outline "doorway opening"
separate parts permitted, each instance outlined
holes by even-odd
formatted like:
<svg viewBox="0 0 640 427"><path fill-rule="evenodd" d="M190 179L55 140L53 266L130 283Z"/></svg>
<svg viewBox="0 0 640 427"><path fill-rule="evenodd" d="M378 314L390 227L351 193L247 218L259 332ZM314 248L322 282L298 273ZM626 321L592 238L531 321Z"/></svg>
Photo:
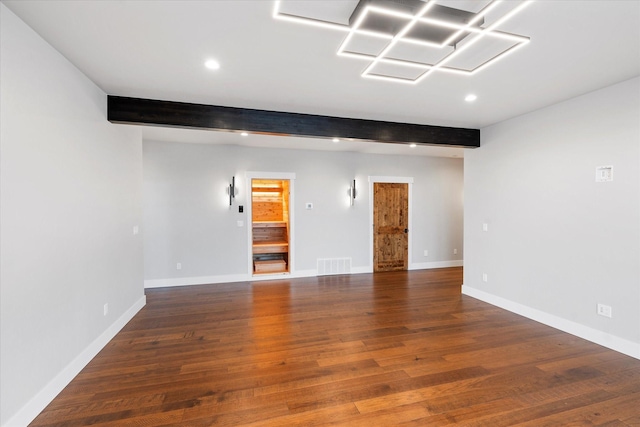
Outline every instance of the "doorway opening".
<svg viewBox="0 0 640 427"><path fill-rule="evenodd" d="M251 184L252 236L251 234L253 275L284 273L290 272L290 205L290 179L261 179L253 178Z"/></svg>

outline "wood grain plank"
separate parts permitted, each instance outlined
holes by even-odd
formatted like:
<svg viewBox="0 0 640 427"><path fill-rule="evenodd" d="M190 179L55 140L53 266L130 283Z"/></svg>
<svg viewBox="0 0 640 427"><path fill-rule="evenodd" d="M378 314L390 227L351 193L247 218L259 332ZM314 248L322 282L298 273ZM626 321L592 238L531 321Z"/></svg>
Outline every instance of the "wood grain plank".
<svg viewBox="0 0 640 427"><path fill-rule="evenodd" d="M639 425L640 361L612 351L460 294L462 268L276 280L267 282L222 284L146 290L147 304L30 425L35 426L125 425L138 426L329 426L447 425L490 426Z"/></svg>

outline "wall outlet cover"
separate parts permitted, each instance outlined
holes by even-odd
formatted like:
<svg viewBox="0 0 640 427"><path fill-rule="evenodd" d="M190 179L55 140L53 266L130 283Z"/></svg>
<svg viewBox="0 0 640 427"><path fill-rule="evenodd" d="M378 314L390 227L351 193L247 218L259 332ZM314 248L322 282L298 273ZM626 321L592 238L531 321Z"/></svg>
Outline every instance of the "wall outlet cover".
<svg viewBox="0 0 640 427"><path fill-rule="evenodd" d="M597 304L597 314L605 317L612 318L612 307L604 304Z"/></svg>
<svg viewBox="0 0 640 427"><path fill-rule="evenodd" d="M596 174L595 181L598 182L608 182L613 181L613 166L609 165L607 166L600 166L596 168Z"/></svg>

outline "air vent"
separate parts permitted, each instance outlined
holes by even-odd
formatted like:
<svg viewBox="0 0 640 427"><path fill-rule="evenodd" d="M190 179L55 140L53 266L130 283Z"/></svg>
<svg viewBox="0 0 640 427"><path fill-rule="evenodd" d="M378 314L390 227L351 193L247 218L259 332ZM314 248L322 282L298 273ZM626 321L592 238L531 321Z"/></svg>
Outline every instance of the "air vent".
<svg viewBox="0 0 640 427"><path fill-rule="evenodd" d="M329 275L351 274L351 258L329 258L327 259L317 259L317 272L318 276Z"/></svg>

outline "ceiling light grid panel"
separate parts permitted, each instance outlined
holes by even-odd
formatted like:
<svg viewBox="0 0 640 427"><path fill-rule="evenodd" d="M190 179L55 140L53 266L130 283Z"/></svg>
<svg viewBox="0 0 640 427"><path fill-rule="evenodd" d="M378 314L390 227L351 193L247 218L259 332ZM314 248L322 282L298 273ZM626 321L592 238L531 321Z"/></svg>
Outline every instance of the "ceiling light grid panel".
<svg viewBox="0 0 640 427"><path fill-rule="evenodd" d="M433 72L447 72L462 75L471 75L483 69L528 43L528 37L503 31L501 27L534 0L360 0L350 16L348 25L316 19L311 17L279 12L286 1L276 1L274 17L305 24L318 25L348 33L336 51L339 56L359 60L364 63L362 77L412 84L418 83Z"/></svg>

